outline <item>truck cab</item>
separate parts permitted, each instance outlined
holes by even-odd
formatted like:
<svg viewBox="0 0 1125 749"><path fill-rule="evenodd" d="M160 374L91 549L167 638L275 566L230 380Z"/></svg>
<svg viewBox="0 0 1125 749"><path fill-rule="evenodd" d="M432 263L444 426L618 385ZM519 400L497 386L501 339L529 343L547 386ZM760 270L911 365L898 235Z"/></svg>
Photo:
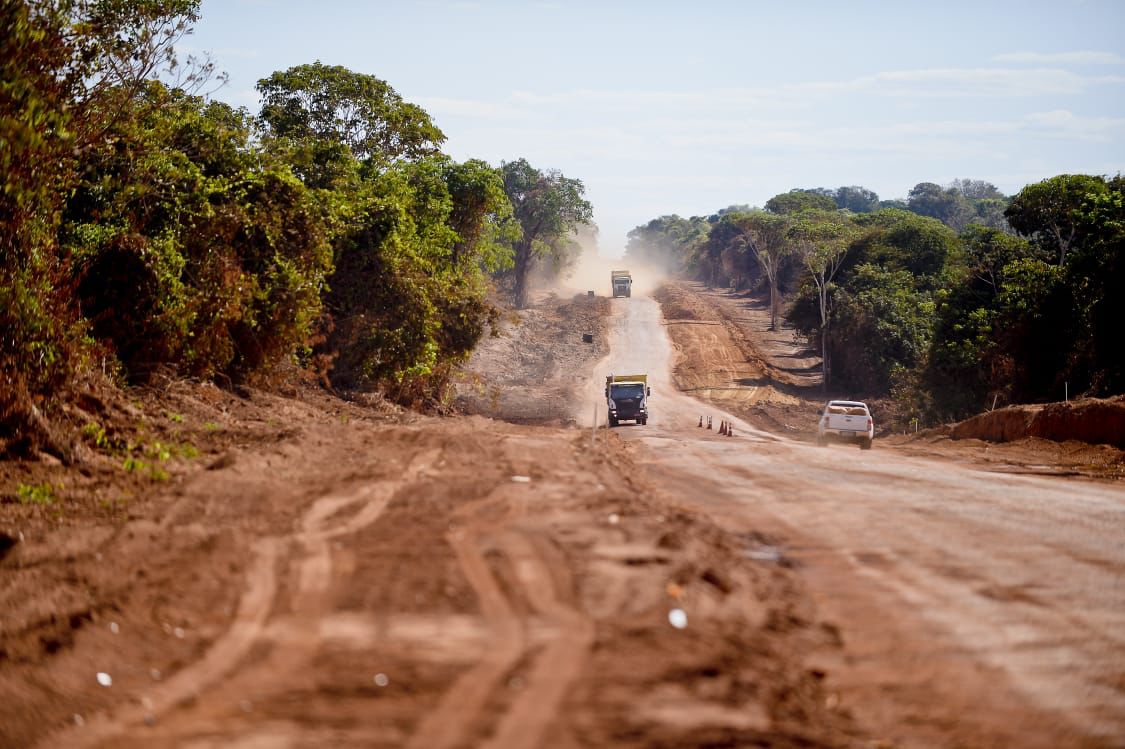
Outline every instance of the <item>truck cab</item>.
<svg viewBox="0 0 1125 749"><path fill-rule="evenodd" d="M631 297L631 273L627 270L613 270L611 273L611 282L613 297Z"/></svg>
<svg viewBox="0 0 1125 749"><path fill-rule="evenodd" d="M622 421L633 421L640 425L646 425L649 414L647 398L651 393L651 389L647 384L647 374L607 376L605 391L608 410L608 426L615 427Z"/></svg>

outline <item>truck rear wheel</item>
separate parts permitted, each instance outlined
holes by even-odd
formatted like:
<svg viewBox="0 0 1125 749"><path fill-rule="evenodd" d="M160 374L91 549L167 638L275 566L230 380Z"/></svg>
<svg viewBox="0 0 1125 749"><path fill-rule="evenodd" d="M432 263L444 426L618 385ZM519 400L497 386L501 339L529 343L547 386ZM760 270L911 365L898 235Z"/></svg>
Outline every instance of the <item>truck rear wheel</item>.
<svg viewBox="0 0 1125 749"><path fill-rule="evenodd" d="M611 416L608 419L608 423L609 427L617 427L619 423L618 418Z"/></svg>
<svg viewBox="0 0 1125 749"><path fill-rule="evenodd" d="M865 450L870 450L872 446L872 439L864 437L860 441L860 449Z"/></svg>

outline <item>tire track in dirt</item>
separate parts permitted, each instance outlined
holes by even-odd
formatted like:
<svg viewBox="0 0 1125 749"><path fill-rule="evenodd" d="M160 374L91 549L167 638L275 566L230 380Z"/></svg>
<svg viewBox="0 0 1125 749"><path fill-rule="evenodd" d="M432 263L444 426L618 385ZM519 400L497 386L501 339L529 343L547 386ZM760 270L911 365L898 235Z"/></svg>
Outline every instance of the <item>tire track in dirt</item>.
<svg viewBox="0 0 1125 749"><path fill-rule="evenodd" d="M366 484L347 494L321 496L300 519L300 532L288 536L259 538L252 546L253 558L246 576L246 590L240 599L231 628L213 642L202 658L183 668L153 691L143 704L52 734L36 745L45 749L52 746L93 747L109 741L135 727L155 723L157 717L192 702L194 713L202 703L201 693L225 680L257 643L268 640L267 624L279 589L277 570L284 548L296 545L303 548L304 555L293 563L297 584L292 606L301 618L299 629L302 636L293 638L285 649L285 665L280 670L272 658L237 675L241 681L267 670L270 676L265 682L281 683L280 672L292 670L313 655L320 639L317 624L328 608L327 592L332 582L331 539L354 533L376 522L394 495L438 459L439 448L416 455L398 480ZM327 522L349 507L363 503L359 510L333 524ZM201 728L195 719L186 722L194 732Z"/></svg>
<svg viewBox="0 0 1125 749"><path fill-rule="evenodd" d="M514 566L516 574L529 601L536 611L553 622L557 629L556 637L537 658L530 672L529 684L502 718L492 739L483 745L484 749L517 749L539 747L545 731L556 715L570 685L577 680L586 665L587 655L594 640L595 628L592 620L577 610L563 603L553 583L550 566L537 546L544 541L514 532L504 538L503 545Z"/></svg>
<svg viewBox="0 0 1125 749"><path fill-rule="evenodd" d="M545 540L507 524L521 513L527 497L505 497L508 510L504 518L454 531L448 537L463 571L478 596L483 617L491 629L492 644L483 659L457 679L434 710L418 726L407 745L408 749L453 749L480 728L484 709L503 681L529 650L529 619L520 615L494 574L485 555L490 551L499 551L511 567L523 597L539 616L546 618L551 628L550 640L530 666L525 688L498 720L493 734L479 746L489 749L533 749L540 746L545 732L556 716L569 687L578 679L584 669L595 632L592 619L562 602L552 572L561 573L560 565L552 565ZM508 487L502 487L465 510L471 513L495 506Z"/></svg>

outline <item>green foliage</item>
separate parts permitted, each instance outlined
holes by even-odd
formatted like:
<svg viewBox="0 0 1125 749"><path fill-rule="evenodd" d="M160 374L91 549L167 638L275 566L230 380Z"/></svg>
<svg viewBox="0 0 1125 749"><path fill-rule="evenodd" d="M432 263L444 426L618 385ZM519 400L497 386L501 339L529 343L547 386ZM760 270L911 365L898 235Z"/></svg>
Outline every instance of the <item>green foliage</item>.
<svg viewBox="0 0 1125 749"><path fill-rule="evenodd" d="M47 506L55 504L57 500L53 486L49 483L31 485L20 483L17 487L17 496L20 504L29 505Z"/></svg>
<svg viewBox="0 0 1125 749"><path fill-rule="evenodd" d="M853 247L851 264L872 263L891 269L908 271L922 280L929 289L938 287L949 262L955 259L959 249L958 237L938 220L895 209L882 209L876 212L855 217L854 224L866 233Z"/></svg>
<svg viewBox="0 0 1125 749"><path fill-rule="evenodd" d="M870 211L877 197L857 189L794 191L777 196L770 211L723 209L688 241L679 241L674 229L689 223L675 216L657 219L630 234L662 250L705 282L751 286L770 279L768 247L777 240L783 288L793 288L785 315L797 331L822 347L827 380L856 394L891 395L902 418L923 423L960 418L997 404L1059 399L1064 392L1106 395L1125 391L1125 348L1120 345L1120 326L1125 317L1125 179L1064 174L1027 187L1010 201L988 182L958 179L946 187L923 182L912 189L909 204L886 200ZM845 211L830 210L825 200L859 200ZM786 281L786 264L800 273ZM964 226L958 236L949 227Z"/></svg>
<svg viewBox="0 0 1125 749"><path fill-rule="evenodd" d="M74 138L67 96L69 86L61 74L72 58L63 17L47 9L33 16L31 5L20 0L0 0L0 275L0 430L29 445L40 441L32 404L63 391L73 373L79 351L80 334L73 308L64 290L65 262L59 257L53 234L61 197L69 185Z"/></svg>
<svg viewBox="0 0 1125 749"><path fill-rule="evenodd" d="M288 356L307 339L319 312L320 295L331 260L323 218L307 189L281 165L260 162L251 151L251 124L244 113L151 84L143 97L149 105L138 120L120 123L118 145L95 156L67 207L63 225L63 243L74 258L79 301L94 337L113 347L131 379L144 379L161 366L206 377L220 372L235 381ZM125 308L118 303L123 297L132 300Z"/></svg>
<svg viewBox="0 0 1125 749"><path fill-rule="evenodd" d="M257 87L263 99L261 119L270 133L276 137L301 143L335 144L344 146L358 159L375 161L385 165L400 159L414 159L436 154L444 136L421 107L404 101L390 85L374 76L357 73L340 66L327 66L318 61L277 72L259 81Z"/></svg>
<svg viewBox="0 0 1125 749"><path fill-rule="evenodd" d="M1005 213L1011 224L1022 236L1033 238L1042 248L1052 253L1060 266L1064 264L1068 250L1082 239L1081 209L1087 201L1104 195L1109 191L1105 180L1096 176L1067 174L1057 176L1027 186L1016 195Z"/></svg>
<svg viewBox="0 0 1125 749"><path fill-rule="evenodd" d="M831 359L837 384L845 384L862 392L889 393L895 373L914 369L924 361L934 320L935 304L930 294L918 288L915 276L909 270L891 270L872 264L862 264L850 276L848 287L837 295L833 326L834 334Z"/></svg>
<svg viewBox="0 0 1125 749"><path fill-rule="evenodd" d="M536 265L546 261L556 269L566 266L567 256L575 254L578 249L573 237L580 226L587 224L592 220L592 205L584 199L585 187L580 180L566 177L556 170L539 170L522 158L515 161L504 163L501 168L504 190L512 206L513 214L521 229L521 236L513 244L513 264L510 271L505 271L502 276L512 279L514 303L520 308L526 307L528 300L528 278Z"/></svg>
<svg viewBox="0 0 1125 749"><path fill-rule="evenodd" d="M804 211L831 211L838 208L834 197L812 190L795 189L788 192L777 195L771 198L766 202L765 209L773 214L795 214Z"/></svg>

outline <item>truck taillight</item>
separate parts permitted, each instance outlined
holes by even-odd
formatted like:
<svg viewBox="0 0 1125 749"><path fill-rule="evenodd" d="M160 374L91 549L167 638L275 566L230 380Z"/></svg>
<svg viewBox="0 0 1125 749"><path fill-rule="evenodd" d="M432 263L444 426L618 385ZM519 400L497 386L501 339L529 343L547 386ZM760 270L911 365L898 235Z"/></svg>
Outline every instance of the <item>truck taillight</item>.
<svg viewBox="0 0 1125 749"><path fill-rule="evenodd" d="M868 417L867 420L867 427L868 429L872 428L873 424L873 420L872 417Z"/></svg>

